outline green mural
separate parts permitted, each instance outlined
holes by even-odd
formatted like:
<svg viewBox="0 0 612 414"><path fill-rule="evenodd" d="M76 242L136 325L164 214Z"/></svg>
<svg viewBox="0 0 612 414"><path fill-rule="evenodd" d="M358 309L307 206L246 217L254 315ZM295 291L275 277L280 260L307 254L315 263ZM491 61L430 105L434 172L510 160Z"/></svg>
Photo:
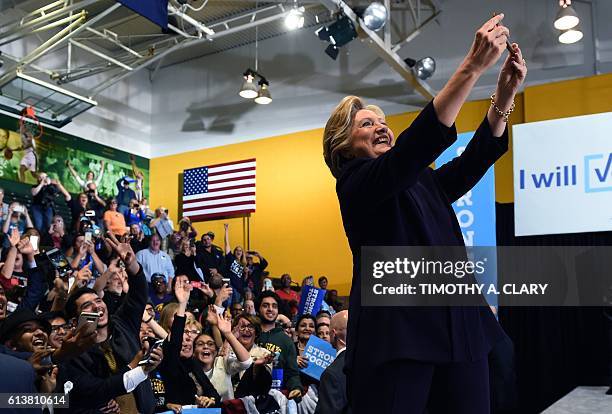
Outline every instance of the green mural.
<svg viewBox="0 0 612 414"><path fill-rule="evenodd" d="M36 184L36 172L45 172L53 178L59 179L70 193L78 193L82 190L77 177L84 181L92 180L91 176L87 177L88 172L93 172L93 181L98 182L98 192L105 197L116 195L116 181L125 176L133 178L141 174L143 178L144 194L148 196L149 159L137 156L58 131L46 128L39 139L32 140L20 132L18 119L0 114L0 179L26 184Z"/></svg>

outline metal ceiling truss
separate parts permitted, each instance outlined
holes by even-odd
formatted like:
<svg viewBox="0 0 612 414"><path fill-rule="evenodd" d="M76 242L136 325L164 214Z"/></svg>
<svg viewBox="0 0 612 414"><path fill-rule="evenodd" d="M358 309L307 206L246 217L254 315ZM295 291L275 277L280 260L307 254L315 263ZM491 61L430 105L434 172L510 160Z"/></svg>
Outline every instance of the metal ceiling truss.
<svg viewBox="0 0 612 414"><path fill-rule="evenodd" d="M155 75L165 57L181 49L194 46L261 25L285 18L291 9L288 5L273 0L253 9L205 24L189 15L190 10L171 0L168 5L170 33L158 33L122 36L114 32L111 28L139 17L133 14L103 24L99 23L122 6L117 2L95 15L89 15L88 9L102 4L105 0L57 0L26 14L19 21L0 26L0 46L22 39L34 33L50 32L54 29L61 29L24 57L3 56L12 63L3 76L8 77L17 70L32 75L46 74L58 85L71 83L88 77L106 75L105 80L80 92L92 98L106 89L136 72L153 65L151 76ZM45 68L35 65L34 61L52 52L65 53L66 68ZM73 57L74 47L96 58L93 62L76 66ZM320 3L310 0L307 9Z"/></svg>
<svg viewBox="0 0 612 414"><path fill-rule="evenodd" d="M100 82L79 92L92 98L111 86L144 68L151 68L151 79L159 69L165 57L179 50L216 40L222 37L282 19L290 12L293 2L285 0L268 0L248 10L213 21L201 22L188 14L193 11L171 0L168 5L170 33L160 33L119 35L112 29L140 17L135 14L116 16L112 22L109 16L122 7L119 3L108 4L106 0L58 0L23 15L20 20L0 26L0 46L23 39L33 34L50 33L42 43L23 57L1 55L11 65L6 65L0 78L0 86L17 71L37 76L48 75L58 86L93 76ZM427 83L417 78L413 71L396 52L421 33L422 28L436 19L442 11L434 0L383 0L387 8L395 13L410 13L414 27L411 31L398 37L398 26L394 24L397 39L392 39L392 24L390 11L382 37L365 27L364 23L343 0L303 0L298 2L308 10L323 5L332 13L341 11L353 21L360 39L414 87L424 98L431 99L435 93ZM33 62L50 53L61 53L66 66L58 68L45 68ZM92 62L76 65L73 56L74 47L94 58ZM200 7L206 11L207 2L203 2ZM224 0L229 3L235 0Z"/></svg>
<svg viewBox="0 0 612 414"><path fill-rule="evenodd" d="M358 37L392 68L413 86L415 90L428 100L433 99L435 92L427 82L418 78L414 70L406 64L397 52L420 34L422 29L436 19L442 11L436 0L404 0L391 6L390 0L383 0L388 11L387 18L382 37L366 27L362 19L356 15L349 5L342 0L319 0L323 5L333 12L341 12L351 20L356 28ZM392 10L402 10L409 11L413 21L414 27L409 33L404 34L394 41L391 32L392 24L391 20Z"/></svg>

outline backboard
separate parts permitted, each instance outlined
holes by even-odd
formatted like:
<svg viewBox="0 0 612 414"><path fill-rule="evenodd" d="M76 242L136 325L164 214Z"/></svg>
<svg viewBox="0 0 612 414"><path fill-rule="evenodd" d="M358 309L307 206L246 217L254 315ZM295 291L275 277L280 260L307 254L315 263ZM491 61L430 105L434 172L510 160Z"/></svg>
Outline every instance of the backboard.
<svg viewBox="0 0 612 414"><path fill-rule="evenodd" d="M21 115L23 110L29 106L34 108L37 116L41 123L60 128L71 122L74 117L96 106L97 102L54 85L24 74L17 69L0 87L0 109L16 114Z"/></svg>

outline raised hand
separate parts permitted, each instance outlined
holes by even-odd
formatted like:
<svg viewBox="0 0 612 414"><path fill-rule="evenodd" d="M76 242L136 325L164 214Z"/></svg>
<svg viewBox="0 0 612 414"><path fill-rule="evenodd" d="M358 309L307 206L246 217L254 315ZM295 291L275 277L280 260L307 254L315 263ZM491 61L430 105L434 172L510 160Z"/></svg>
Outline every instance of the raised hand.
<svg viewBox="0 0 612 414"><path fill-rule="evenodd" d="M86 266L77 271L75 283L79 286L82 287L86 285L88 283L92 276L92 272L89 267L90 266Z"/></svg>
<svg viewBox="0 0 612 414"><path fill-rule="evenodd" d="M213 305L209 305L208 310L206 321L209 325L213 326L217 326L218 325L219 317L214 306Z"/></svg>
<svg viewBox="0 0 612 414"><path fill-rule="evenodd" d="M12 247L13 247L17 246L20 241L20 236L19 231L17 228L13 228L10 235L9 240L10 243Z"/></svg>
<svg viewBox="0 0 612 414"><path fill-rule="evenodd" d="M496 96L502 99L506 96L513 98L524 81L527 74L527 67L520 48L517 43L513 43L512 46L514 53L508 55L499 73Z"/></svg>
<svg viewBox="0 0 612 414"><path fill-rule="evenodd" d="M153 371L160 364L163 359L163 351L161 346L159 346L152 351L150 355L149 363L143 366L143 371L147 374Z"/></svg>
<svg viewBox="0 0 612 414"><path fill-rule="evenodd" d="M509 36L509 29L500 24L504 16L503 14L499 14L487 21L476 33L473 43L466 59L471 66L473 70L482 73L492 66L498 61L506 47L506 42Z"/></svg>
<svg viewBox="0 0 612 414"><path fill-rule="evenodd" d="M53 356L55 361L60 362L68 361L68 359L76 357L90 348L96 343L97 335L96 327L91 324L85 324L75 330L70 330L65 337L60 348L55 351Z"/></svg>
<svg viewBox="0 0 612 414"><path fill-rule="evenodd" d="M136 260L136 256L131 247L129 243L120 243L113 234L109 232L109 238L105 238L105 242L119 257L124 263L129 274L134 275L138 273L140 266Z"/></svg>
<svg viewBox="0 0 612 414"><path fill-rule="evenodd" d="M176 280L174 288L174 292L177 299L180 304L186 304L190 297L190 293L192 289L192 285L187 281L183 279L185 278L181 278Z"/></svg>
<svg viewBox="0 0 612 414"><path fill-rule="evenodd" d="M23 239L17 244L17 250L24 255L29 256L33 256L34 252L33 247L30 242L29 237L27 237Z"/></svg>
<svg viewBox="0 0 612 414"><path fill-rule="evenodd" d="M45 350L40 350L34 351L27 361L31 364L34 370L38 375L42 375L47 372L52 368L52 365L47 364L43 364L43 359L51 354L55 351L52 349L47 349Z"/></svg>
<svg viewBox="0 0 612 414"><path fill-rule="evenodd" d="M207 283L202 283L200 287L200 289L205 295L209 297L213 297L214 293L214 292Z"/></svg>
<svg viewBox="0 0 612 414"><path fill-rule="evenodd" d="M217 325L219 329L224 336L226 336L232 332L232 330L231 321L226 319L227 318L219 317L217 319Z"/></svg>

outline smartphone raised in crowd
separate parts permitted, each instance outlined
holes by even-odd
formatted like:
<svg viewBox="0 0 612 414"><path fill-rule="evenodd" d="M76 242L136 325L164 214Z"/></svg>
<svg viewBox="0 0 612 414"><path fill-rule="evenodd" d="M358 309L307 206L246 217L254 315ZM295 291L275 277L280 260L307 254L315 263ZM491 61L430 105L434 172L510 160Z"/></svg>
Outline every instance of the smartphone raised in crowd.
<svg viewBox="0 0 612 414"><path fill-rule="evenodd" d="M77 324L77 329L78 329L82 326L89 323L92 323L94 327L97 327L99 317L98 313L90 312L82 312L79 316Z"/></svg>
<svg viewBox="0 0 612 414"><path fill-rule="evenodd" d="M164 340L152 337L148 337L145 339L149 344L149 348L146 354L144 355L142 360L138 362L138 366L146 365L150 363L151 363L151 356L152 352L163 344Z"/></svg>
<svg viewBox="0 0 612 414"><path fill-rule="evenodd" d="M61 250L55 248L46 252L47 257L58 271L60 275L60 277L64 277L70 270L72 270L67 258Z"/></svg>
<svg viewBox="0 0 612 414"><path fill-rule="evenodd" d="M30 235L32 236L29 236L30 243L32 247L35 252L38 250L39 236L34 235Z"/></svg>

